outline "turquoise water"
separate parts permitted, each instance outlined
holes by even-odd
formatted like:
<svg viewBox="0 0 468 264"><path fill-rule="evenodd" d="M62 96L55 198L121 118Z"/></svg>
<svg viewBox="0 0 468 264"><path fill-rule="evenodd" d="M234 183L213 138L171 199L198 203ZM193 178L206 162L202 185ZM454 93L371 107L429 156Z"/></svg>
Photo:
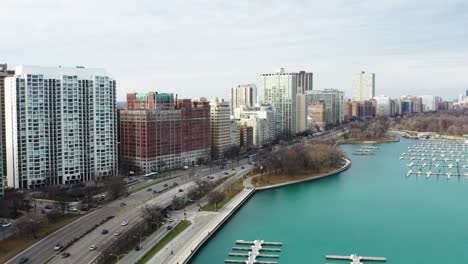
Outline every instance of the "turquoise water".
<svg viewBox="0 0 468 264"><path fill-rule="evenodd" d="M405 177L408 161L399 161L400 154L407 151L407 147L419 142L403 140L399 143L381 144L376 156L351 156L351 152L361 146L347 145L342 147L353 161L350 169L338 175L307 183L257 193L225 224L199 252L191 262L195 264L207 264L224 263L235 241L239 239L249 240L260 239L267 241L279 241L285 243L278 262L285 264L312 263L349 263L337 261L325 260L324 255L328 254L347 255L354 253L369 256L383 256L388 258L387 263L418 264L468 263L468 180L452 178L449 182L445 178Z"/></svg>

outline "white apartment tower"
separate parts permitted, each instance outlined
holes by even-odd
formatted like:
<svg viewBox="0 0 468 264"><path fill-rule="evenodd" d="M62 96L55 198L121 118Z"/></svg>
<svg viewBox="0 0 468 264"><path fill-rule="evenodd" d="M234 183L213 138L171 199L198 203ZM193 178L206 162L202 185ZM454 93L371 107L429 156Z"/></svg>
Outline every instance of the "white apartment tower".
<svg viewBox="0 0 468 264"><path fill-rule="evenodd" d="M353 101L360 101L371 100L375 95L375 73L367 73L363 71L359 73L354 75L352 80L353 84Z"/></svg>
<svg viewBox="0 0 468 264"><path fill-rule="evenodd" d="M257 88L255 84L241 84L236 87L232 88L231 89L231 96L230 100L231 112L232 115L234 113L234 109L239 108L243 106L248 107L254 107L257 102Z"/></svg>
<svg viewBox="0 0 468 264"><path fill-rule="evenodd" d="M19 189L51 185L93 181L107 176L111 176L117 173L116 92L116 82L106 74L105 69L87 69L83 67L51 67L17 66L13 77L5 78L5 103L7 155L7 170L8 186Z"/></svg>
<svg viewBox="0 0 468 264"><path fill-rule="evenodd" d="M305 130L306 118L306 106L302 95L312 90L313 86L313 74L304 71L298 72L285 72L284 68L281 68L278 72L262 74L261 87L264 97L264 103L269 103L275 108L276 126L277 134L287 136L294 135L298 132ZM296 102L299 100L299 104Z"/></svg>

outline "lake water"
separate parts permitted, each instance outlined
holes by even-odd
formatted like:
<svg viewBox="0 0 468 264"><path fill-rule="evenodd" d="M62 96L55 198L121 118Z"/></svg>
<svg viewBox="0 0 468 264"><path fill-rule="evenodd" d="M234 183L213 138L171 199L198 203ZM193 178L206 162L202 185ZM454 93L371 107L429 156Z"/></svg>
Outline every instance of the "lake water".
<svg viewBox="0 0 468 264"><path fill-rule="evenodd" d="M352 156L352 152L362 146L356 145L348 145L342 146L352 161L351 169L337 175L315 181L257 193L206 243L191 262L195 264L207 264L224 263L228 256L237 239L252 240L278 241L284 243L278 262L283 264L316 263L350 263L343 261L325 260L324 254L347 255L354 253L367 256L381 256L389 258L387 263L418 264L468 263L468 180L453 178L448 181L442 177L432 177L428 179L424 176L405 177L408 161L399 161L400 154L407 151L407 147L420 142L404 139L399 143L381 144L375 156Z"/></svg>

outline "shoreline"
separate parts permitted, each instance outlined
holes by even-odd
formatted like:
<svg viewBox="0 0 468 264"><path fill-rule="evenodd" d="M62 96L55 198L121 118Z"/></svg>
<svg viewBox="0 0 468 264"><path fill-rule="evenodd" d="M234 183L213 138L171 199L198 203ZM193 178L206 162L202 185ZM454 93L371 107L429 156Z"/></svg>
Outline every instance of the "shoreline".
<svg viewBox="0 0 468 264"><path fill-rule="evenodd" d="M400 139L396 137L390 136L389 136L390 138L389 139L377 140L359 140L349 139L336 142L336 144L372 144L391 143L395 143L400 141Z"/></svg>
<svg viewBox="0 0 468 264"><path fill-rule="evenodd" d="M306 179L299 180L290 182L277 184L269 186L261 187L257 188L252 186L245 187L243 191L236 196L234 198L243 194L244 196L234 206L213 228L208 230L203 231L208 233L201 239L193 249L191 249L190 254L183 259L182 262L177 263L188 264L190 261L211 237L213 235L229 220L231 216L235 214L239 208L243 206L257 191L264 191L268 190L306 182L316 180L335 175L344 171L348 169L351 165L351 160L347 158L343 158L346 162L343 166L330 172L319 175L313 176ZM226 206L230 203L237 202L233 199ZM248 192L247 195L243 193ZM246 181L248 181L252 178L250 178Z"/></svg>

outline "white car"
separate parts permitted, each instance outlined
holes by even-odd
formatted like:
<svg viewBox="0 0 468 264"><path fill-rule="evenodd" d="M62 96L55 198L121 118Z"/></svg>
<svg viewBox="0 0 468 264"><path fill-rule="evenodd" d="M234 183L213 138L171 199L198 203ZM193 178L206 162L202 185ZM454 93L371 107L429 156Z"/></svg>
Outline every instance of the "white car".
<svg viewBox="0 0 468 264"><path fill-rule="evenodd" d="M90 251L93 251L97 249L98 248L94 245L91 245L89 248Z"/></svg>
<svg viewBox="0 0 468 264"><path fill-rule="evenodd" d="M124 226L128 225L128 221L124 221L120 224L123 226Z"/></svg>
<svg viewBox="0 0 468 264"><path fill-rule="evenodd" d="M57 251L61 249L62 249L63 246L60 244L56 244L58 245L55 245L53 249L55 250L53 251Z"/></svg>
<svg viewBox="0 0 468 264"><path fill-rule="evenodd" d="M10 227L11 226L11 222L3 224L2 225L3 228Z"/></svg>
<svg viewBox="0 0 468 264"><path fill-rule="evenodd" d="M120 235L120 231L119 233L118 231L114 233L114 236L119 236Z"/></svg>

